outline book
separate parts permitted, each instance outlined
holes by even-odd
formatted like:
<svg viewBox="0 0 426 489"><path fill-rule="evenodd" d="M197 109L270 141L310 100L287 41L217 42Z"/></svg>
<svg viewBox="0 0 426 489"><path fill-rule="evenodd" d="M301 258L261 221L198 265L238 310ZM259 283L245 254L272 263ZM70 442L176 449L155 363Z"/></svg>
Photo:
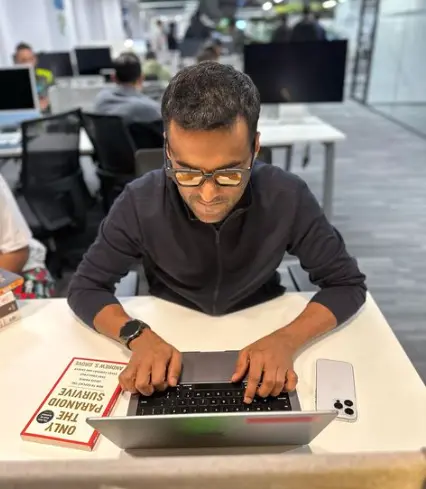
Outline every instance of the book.
<svg viewBox="0 0 426 489"><path fill-rule="evenodd" d="M14 295L12 291L10 291L5 294L0 295L0 329L20 319L20 314L17 302Z"/></svg>
<svg viewBox="0 0 426 489"><path fill-rule="evenodd" d="M19 286L23 284L24 278L12 272L0 268L0 296L7 293L7 292L12 291Z"/></svg>
<svg viewBox="0 0 426 489"><path fill-rule="evenodd" d="M21 433L21 437L23 440L91 451L95 446L100 434L86 423L86 418L92 416L108 416L111 412L121 391L118 381L118 376L125 367L127 363L81 358L73 358L33 415Z"/></svg>

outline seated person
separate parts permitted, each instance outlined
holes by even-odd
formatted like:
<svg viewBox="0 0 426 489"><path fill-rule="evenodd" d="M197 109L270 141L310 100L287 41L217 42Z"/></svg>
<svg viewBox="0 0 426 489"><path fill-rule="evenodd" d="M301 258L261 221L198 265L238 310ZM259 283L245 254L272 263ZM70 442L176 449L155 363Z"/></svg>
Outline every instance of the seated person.
<svg viewBox="0 0 426 489"><path fill-rule="evenodd" d="M116 115L122 117L127 126L133 123L149 123L161 120L161 105L145 95L141 93L144 78L143 77L141 64L137 55L130 52L126 52L121 54L114 62L114 67L115 71L114 78L115 84L111 87L106 87L97 94L94 104L94 109L96 113L108 115Z"/></svg>
<svg viewBox="0 0 426 489"><path fill-rule="evenodd" d="M48 90L50 86L54 85L55 82L53 73L49 70L37 67L37 57L29 44L21 43L17 45L14 56L15 64L27 64L33 66L35 70L37 88L40 104L40 110L44 113L49 111L50 105L48 97Z"/></svg>
<svg viewBox="0 0 426 489"><path fill-rule="evenodd" d="M144 64L143 65L143 72L146 80L170 81L171 77L171 74L168 69L163 66L157 59L157 57L154 51L149 51L146 55Z"/></svg>
<svg viewBox="0 0 426 489"><path fill-rule="evenodd" d="M54 282L45 266L46 250L41 243L32 238L31 232L20 210L12 193L3 177L0 174L0 268L19 274L24 278L24 283L13 292L18 299L46 298L52 297L54 292Z"/></svg>
<svg viewBox="0 0 426 489"><path fill-rule="evenodd" d="M208 46L203 49L197 56L196 61L197 59L197 63L200 63L206 61L211 61L218 62L219 60L219 56L213 46Z"/></svg>
<svg viewBox="0 0 426 489"><path fill-rule="evenodd" d="M260 144L258 125L260 110L260 95L252 80L245 74L229 66L214 62L205 62L183 69L171 81L161 102L166 142L164 168L147 174L129 184L117 200L100 227L98 237L85 256L70 284L68 301L75 314L99 332L125 344L134 352L119 381L125 390L150 395L156 390L176 385L181 371L181 354L144 323L130 316L114 295L114 286L135 263L143 264L151 295L215 316L227 314L276 298L284 293L277 270L286 253L296 256L320 289L296 320L241 350L232 380L237 383L248 373L245 402L251 403L257 391L260 396L277 395L284 389L294 390L298 381L292 362L298 351L315 338L337 327L352 317L364 303L366 295L365 277L347 251L342 237L329 222L305 182L275 166L257 161Z"/></svg>

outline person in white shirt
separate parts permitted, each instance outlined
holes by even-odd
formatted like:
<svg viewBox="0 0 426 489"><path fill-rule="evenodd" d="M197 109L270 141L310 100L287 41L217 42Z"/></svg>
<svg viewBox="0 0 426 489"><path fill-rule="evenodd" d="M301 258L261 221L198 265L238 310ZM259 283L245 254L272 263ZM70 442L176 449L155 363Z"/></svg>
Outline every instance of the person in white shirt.
<svg viewBox="0 0 426 489"><path fill-rule="evenodd" d="M51 297L54 292L54 282L45 264L46 254L46 247L33 238L30 230L7 183L0 174L0 268L19 274L25 279L23 285L13 291L18 299L43 298Z"/></svg>
<svg viewBox="0 0 426 489"><path fill-rule="evenodd" d="M168 52L168 48L167 35L162 21L159 18L156 22L156 26L154 27L154 31L151 44L152 46L152 50L156 53L157 57L162 57L160 56Z"/></svg>

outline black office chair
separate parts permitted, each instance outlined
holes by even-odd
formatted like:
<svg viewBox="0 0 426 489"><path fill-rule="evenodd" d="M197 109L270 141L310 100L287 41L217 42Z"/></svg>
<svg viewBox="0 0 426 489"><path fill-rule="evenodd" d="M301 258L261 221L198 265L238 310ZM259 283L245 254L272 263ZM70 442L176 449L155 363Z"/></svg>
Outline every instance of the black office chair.
<svg viewBox="0 0 426 489"><path fill-rule="evenodd" d="M163 124L162 120L149 123L132 123L128 125L128 129L134 144L137 150L142 149L152 149L163 148L164 143L163 128Z"/></svg>
<svg viewBox="0 0 426 489"><path fill-rule="evenodd" d="M118 116L83 113L82 116L83 124L93 145L97 155L97 173L100 179L104 212L107 213L115 200L122 191L127 183L136 178L135 171L135 157L136 147L129 132L122 119Z"/></svg>
<svg viewBox="0 0 426 489"><path fill-rule="evenodd" d="M158 148L156 149L142 149L137 151L135 157L136 176L140 177L151 171L155 170L160 169L164 166L164 150Z"/></svg>
<svg viewBox="0 0 426 489"><path fill-rule="evenodd" d="M79 161L80 155L79 144L80 140L81 118L80 110L77 110L57 115L29 121L22 123L22 167L17 194L18 203L32 230L34 235L48 246L50 254L54 256L55 267L60 276L63 258L57 243L57 239L61 233L68 232L85 231L87 213L93 202L84 180Z"/></svg>

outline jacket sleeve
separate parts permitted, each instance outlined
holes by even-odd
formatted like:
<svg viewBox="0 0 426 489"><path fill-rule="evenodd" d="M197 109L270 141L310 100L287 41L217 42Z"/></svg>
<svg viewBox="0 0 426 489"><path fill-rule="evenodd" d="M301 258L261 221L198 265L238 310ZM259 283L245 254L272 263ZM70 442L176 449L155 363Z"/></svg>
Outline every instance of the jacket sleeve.
<svg viewBox="0 0 426 489"><path fill-rule="evenodd" d="M312 302L320 303L331 311L336 318L339 325L351 318L361 307L365 303L366 293L365 276L360 272L355 259L348 254L342 236L328 221L317 201L304 181L299 194L299 201L294 221L291 244L287 252L298 257L303 269L309 273L310 281L322 289L312 298Z"/></svg>
<svg viewBox="0 0 426 489"><path fill-rule="evenodd" d="M143 241L130 190L127 186L120 196L115 202L108 215L103 221L100 226L97 238L84 256L82 261L71 281L68 293L68 304L77 316L88 325L93 327L93 321L96 315L106 306L119 303L114 294L116 285L121 278L125 276L133 265L139 261L143 255Z"/></svg>

